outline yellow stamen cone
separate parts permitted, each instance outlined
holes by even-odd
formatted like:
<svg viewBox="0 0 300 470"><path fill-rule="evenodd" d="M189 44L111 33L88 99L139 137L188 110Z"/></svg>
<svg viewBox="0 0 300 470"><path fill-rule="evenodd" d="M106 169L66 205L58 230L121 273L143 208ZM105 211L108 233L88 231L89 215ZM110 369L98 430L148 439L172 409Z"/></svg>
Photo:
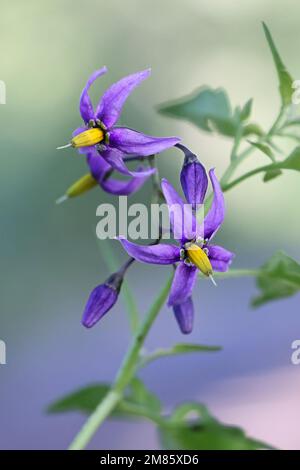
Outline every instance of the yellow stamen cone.
<svg viewBox="0 0 300 470"><path fill-rule="evenodd" d="M191 244L186 250L187 256L190 261L206 276L210 277L212 274L213 270L209 259L207 255L204 250L197 245L195 244Z"/></svg>
<svg viewBox="0 0 300 470"><path fill-rule="evenodd" d="M78 180L71 186L70 186L66 192L66 195L71 198L71 197L75 197L84 193L91 189L98 184L91 174L86 174Z"/></svg>
<svg viewBox="0 0 300 470"><path fill-rule="evenodd" d="M91 174L86 174L78 180L71 186L68 189L65 194L58 199L57 198L56 204L60 204L67 200L68 198L72 198L80 195L86 192L94 187L98 184L96 180L93 178Z"/></svg>
<svg viewBox="0 0 300 470"><path fill-rule="evenodd" d="M95 145L99 143L103 140L104 136L104 135L103 131L99 128L91 128L73 137L71 141L71 145L76 148L83 147L91 146Z"/></svg>

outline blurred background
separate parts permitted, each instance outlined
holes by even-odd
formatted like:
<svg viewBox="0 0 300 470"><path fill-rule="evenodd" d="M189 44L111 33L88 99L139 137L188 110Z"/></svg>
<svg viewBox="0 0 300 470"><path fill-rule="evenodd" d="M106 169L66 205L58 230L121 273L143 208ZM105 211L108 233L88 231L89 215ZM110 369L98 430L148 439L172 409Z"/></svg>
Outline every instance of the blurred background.
<svg viewBox="0 0 300 470"><path fill-rule="evenodd" d="M80 198L56 207L55 201L70 184L87 171L84 158L71 149L59 152L54 148L67 142L73 129L79 124L78 98L86 79L95 70L107 64L110 72L95 84L91 94L96 100L109 84L127 74L152 66L152 76L133 93L124 108L121 123L153 135L180 135L187 146L197 153L207 167L215 167L219 177L227 164L230 150L230 139L205 134L191 125L161 116L154 110L158 104L187 95L202 84L226 89L234 106L254 97L253 117L265 127L270 125L279 108L277 81L272 60L261 27L262 19L268 24L284 61L295 79L300 79L299 47L300 43L299 21L300 5L297 0L275 1L193 0L150 0L91 0L13 1L1 0L0 31L0 78L7 86L7 105L0 105L1 205L1 296L0 338L7 344L7 365L0 367L0 448L5 449L65 449L85 419L79 413L47 417L44 407L65 393L92 382L112 380L129 341L127 318L122 301L92 330L85 330L80 323L82 311L90 290L106 278L108 274L95 233L97 205L112 199L98 188ZM168 346L185 340L224 347L222 352L164 359L149 366L141 375L146 384L164 401L167 410L186 399L204 401L219 419L244 427L249 434L285 449L300 448L298 391L300 384L300 368L290 364L291 342L300 338L299 297L274 302L254 311L248 306L256 287L251 279L221 281L217 290L205 283L199 285L194 296L197 312L195 328L189 339L182 337L169 309L163 309L148 340L147 347ZM226 194L227 218L217 241L236 253L234 267L258 267L279 248L299 259L299 174L289 172L265 185L259 175ZM155 449L159 444L151 424L117 422L105 423L92 442L89 448L114 449ZM169 269L135 264L127 277L137 298L141 314L145 313ZM159 156L160 173L178 186L178 175L182 162L178 151L172 150ZM150 196L149 182L131 201L141 201ZM251 157L249 168L265 160L258 154ZM125 258L117 243L112 242L121 262Z"/></svg>

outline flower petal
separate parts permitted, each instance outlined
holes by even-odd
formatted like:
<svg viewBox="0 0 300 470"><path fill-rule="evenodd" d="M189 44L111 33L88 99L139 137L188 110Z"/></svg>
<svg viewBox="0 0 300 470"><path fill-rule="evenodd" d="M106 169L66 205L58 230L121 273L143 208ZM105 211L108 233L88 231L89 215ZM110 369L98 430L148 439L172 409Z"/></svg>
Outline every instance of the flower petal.
<svg viewBox="0 0 300 470"><path fill-rule="evenodd" d="M116 237L122 244L124 248L130 256L141 262L153 264L158 264L165 265L172 264L180 260L180 250L178 246L172 245L163 244L151 245L145 246L137 245L127 240L123 236Z"/></svg>
<svg viewBox="0 0 300 470"><path fill-rule="evenodd" d="M207 246L208 252L208 256L210 260L213 270L223 272L227 271L235 255L231 252L220 246L214 245L209 245Z"/></svg>
<svg viewBox="0 0 300 470"><path fill-rule="evenodd" d="M94 72L89 78L81 94L79 105L80 113L85 123L87 123L89 120L94 118L94 113L93 106L90 99L88 92L89 89L93 82L99 77L107 72L107 68L106 67L102 67L102 68Z"/></svg>
<svg viewBox="0 0 300 470"><path fill-rule="evenodd" d="M164 138L149 136L131 129L123 127L116 127L111 130L109 137L110 145L119 149L124 153L136 155L147 156L161 152L173 146L181 140L176 137L166 137Z"/></svg>
<svg viewBox="0 0 300 470"><path fill-rule="evenodd" d="M152 70L148 69L143 71L132 74L123 78L109 87L102 97L96 109L96 117L100 119L108 129L117 122L123 106L127 98L133 90L136 87L145 79L150 75L151 71Z"/></svg>
<svg viewBox="0 0 300 470"><path fill-rule="evenodd" d="M105 151L101 151L101 154L106 161L108 163L116 170L123 174L128 176L143 177L147 177L156 172L156 168L149 168L142 171L141 170L137 172L129 170L126 166L123 160L123 152L115 148L107 147Z"/></svg>
<svg viewBox="0 0 300 470"><path fill-rule="evenodd" d="M168 301L168 305L171 306L181 304L187 300L190 297L197 278L197 268L193 266L188 266L182 261L176 268L175 274L171 288Z"/></svg>
<svg viewBox="0 0 300 470"><path fill-rule="evenodd" d="M193 302L191 297L189 297L186 301L173 307L174 314L180 329L183 334L190 334L193 328L194 318L194 307Z"/></svg>
<svg viewBox="0 0 300 470"><path fill-rule="evenodd" d="M85 327L90 328L96 324L113 306L116 302L118 297L118 291L109 285L107 284L103 284L96 287L91 293L85 307L82 319L82 323Z"/></svg>
<svg viewBox="0 0 300 470"><path fill-rule="evenodd" d="M219 182L214 173L214 169L209 170L209 174L213 188L214 194L214 198L210 209L203 222L204 226L204 239L211 239L215 234L218 230L223 222L225 214L225 205L224 196Z"/></svg>
<svg viewBox="0 0 300 470"><path fill-rule="evenodd" d="M180 177L181 185L186 198L189 204L191 204L195 211L199 205L203 204L208 184L208 180L204 166L200 163L196 155L191 152L185 147L179 144L178 143L178 147L183 150L185 154L185 158Z"/></svg>
<svg viewBox="0 0 300 470"><path fill-rule="evenodd" d="M109 193L117 195L129 195L134 193L140 189L143 185L150 175L146 176L140 177L133 177L128 181L123 181L112 178L103 179L100 183L102 189ZM141 167L141 171L143 171L143 167ZM136 170L139 171L139 169Z"/></svg>
<svg viewBox="0 0 300 470"><path fill-rule="evenodd" d="M164 178L161 183L162 191L164 195L167 205L168 205L170 222L173 234L175 239L180 241L183 243L192 240L197 236L200 231L197 221L192 211L192 206L188 204L185 204L172 185Z"/></svg>
<svg viewBox="0 0 300 470"><path fill-rule="evenodd" d="M87 162L91 172L92 176L100 183L104 177L107 173L109 171L112 169L109 163L107 163L105 159L101 156L95 148L96 147L92 147L87 154Z"/></svg>

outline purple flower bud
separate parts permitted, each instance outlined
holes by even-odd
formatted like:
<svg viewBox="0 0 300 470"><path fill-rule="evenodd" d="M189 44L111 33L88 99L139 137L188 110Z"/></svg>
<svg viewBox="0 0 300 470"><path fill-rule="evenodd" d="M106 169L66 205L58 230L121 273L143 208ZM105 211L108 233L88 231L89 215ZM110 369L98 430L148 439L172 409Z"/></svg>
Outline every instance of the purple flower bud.
<svg viewBox="0 0 300 470"><path fill-rule="evenodd" d="M194 318L194 309L193 302L191 297L189 297L186 301L180 304L174 305L173 309L175 316L176 319L180 329L183 334L190 334L193 328Z"/></svg>
<svg viewBox="0 0 300 470"><path fill-rule="evenodd" d="M191 152L191 151L181 144L175 145L184 152L185 158L180 177L181 185L185 195L187 202L192 205L193 210L197 210L197 205L203 204L208 184L208 180L204 166L200 163L196 155Z"/></svg>
<svg viewBox="0 0 300 470"><path fill-rule="evenodd" d="M123 273L118 272L113 274L107 279L105 283L98 286L94 288L89 297L86 305L84 311L82 319L82 323L85 327L90 328L96 324L114 305L116 303L123 280Z"/></svg>

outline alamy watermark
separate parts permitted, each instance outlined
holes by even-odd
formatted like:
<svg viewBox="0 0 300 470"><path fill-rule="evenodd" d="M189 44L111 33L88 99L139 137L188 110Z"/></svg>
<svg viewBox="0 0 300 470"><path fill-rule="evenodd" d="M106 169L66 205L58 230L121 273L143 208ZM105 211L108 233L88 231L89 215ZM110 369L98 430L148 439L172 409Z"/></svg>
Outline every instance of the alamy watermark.
<svg viewBox="0 0 300 470"><path fill-rule="evenodd" d="M291 355L291 363L294 365L300 365L300 339L299 339L292 341L291 348L294 350Z"/></svg>
<svg viewBox="0 0 300 470"><path fill-rule="evenodd" d="M4 341L2 340L0 340L0 365L5 365L6 363L6 345Z"/></svg>
<svg viewBox="0 0 300 470"><path fill-rule="evenodd" d="M113 239L120 235L133 240L156 240L159 238L166 240L173 238L178 239L184 239L204 238L204 205L199 205L195 208L188 204L179 203L170 205L164 204L151 204L150 207L141 203L136 203L128 206L127 196L120 196L117 209L112 203L101 204L97 207L96 214L100 219L96 227L96 234L99 239Z"/></svg>
<svg viewBox="0 0 300 470"><path fill-rule="evenodd" d="M6 104L6 85L4 81L2 80L0 80L0 104Z"/></svg>

